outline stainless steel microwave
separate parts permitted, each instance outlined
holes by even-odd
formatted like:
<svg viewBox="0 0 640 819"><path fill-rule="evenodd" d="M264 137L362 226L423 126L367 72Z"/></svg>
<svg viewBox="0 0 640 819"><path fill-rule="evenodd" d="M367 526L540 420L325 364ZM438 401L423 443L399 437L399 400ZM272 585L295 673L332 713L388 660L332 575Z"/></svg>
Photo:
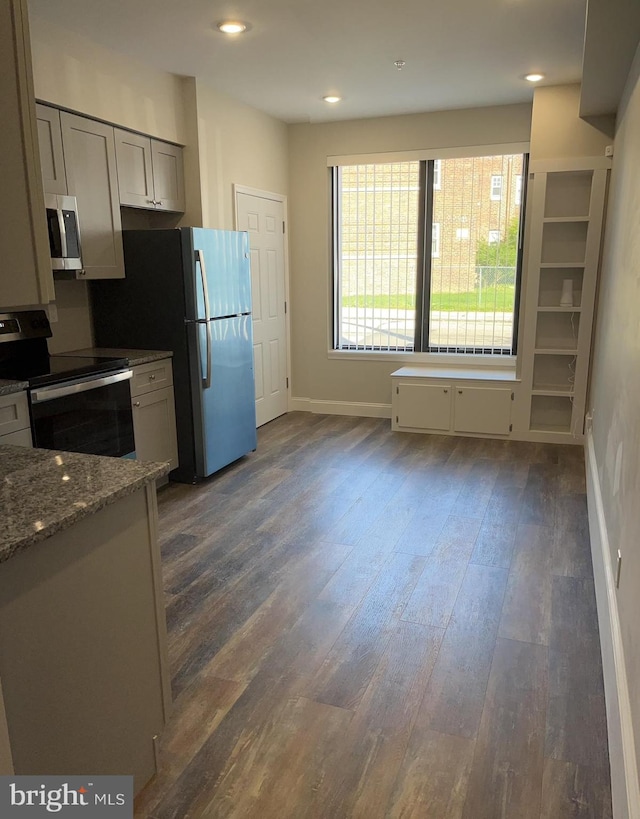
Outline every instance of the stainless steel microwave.
<svg viewBox="0 0 640 819"><path fill-rule="evenodd" d="M45 200L52 271L77 271L82 269L81 246L76 197L71 196L52 194L46 194Z"/></svg>

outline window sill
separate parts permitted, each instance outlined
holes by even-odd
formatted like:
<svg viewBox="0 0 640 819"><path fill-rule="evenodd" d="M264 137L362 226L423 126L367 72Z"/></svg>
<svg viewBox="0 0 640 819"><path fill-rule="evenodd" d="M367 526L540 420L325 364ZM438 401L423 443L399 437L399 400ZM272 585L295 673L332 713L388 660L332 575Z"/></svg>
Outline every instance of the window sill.
<svg viewBox="0 0 640 819"><path fill-rule="evenodd" d="M358 351L329 349L328 354L328 359L343 360L393 362L413 365L446 366L456 366L474 369L494 368L515 370L517 360L516 356L454 354L446 353L424 353L381 351Z"/></svg>

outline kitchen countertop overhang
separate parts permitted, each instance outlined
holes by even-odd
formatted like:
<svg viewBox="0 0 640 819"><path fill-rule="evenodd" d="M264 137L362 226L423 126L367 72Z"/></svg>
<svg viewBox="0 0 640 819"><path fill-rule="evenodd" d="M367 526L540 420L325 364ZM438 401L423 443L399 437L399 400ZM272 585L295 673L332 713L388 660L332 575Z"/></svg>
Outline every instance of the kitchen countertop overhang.
<svg viewBox="0 0 640 819"><path fill-rule="evenodd" d="M168 473L170 469L169 463L155 463L50 450L32 449L0 444L0 506L3 523L0 544L0 564L21 551L72 525L81 519L134 492Z"/></svg>
<svg viewBox="0 0 640 819"><path fill-rule="evenodd" d="M12 394L26 390L29 387L27 382L10 379L0 379L0 396Z"/></svg>

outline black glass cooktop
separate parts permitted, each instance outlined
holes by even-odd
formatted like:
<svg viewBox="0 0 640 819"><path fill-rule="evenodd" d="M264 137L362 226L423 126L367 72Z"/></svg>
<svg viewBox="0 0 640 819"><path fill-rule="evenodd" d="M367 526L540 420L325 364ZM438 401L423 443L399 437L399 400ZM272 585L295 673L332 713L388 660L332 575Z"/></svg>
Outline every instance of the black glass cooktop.
<svg viewBox="0 0 640 819"><path fill-rule="evenodd" d="M30 387L34 387L55 384L85 376L97 375L125 368L129 361L125 358L112 358L55 356L36 356L29 360L16 361L11 364L2 367L2 377L14 379L28 382Z"/></svg>

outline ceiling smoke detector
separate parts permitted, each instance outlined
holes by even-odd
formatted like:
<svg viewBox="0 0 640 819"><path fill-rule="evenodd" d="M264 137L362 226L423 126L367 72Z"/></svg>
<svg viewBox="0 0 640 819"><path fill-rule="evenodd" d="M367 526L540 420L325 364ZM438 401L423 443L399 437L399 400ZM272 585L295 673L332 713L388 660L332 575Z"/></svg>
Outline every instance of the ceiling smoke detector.
<svg viewBox="0 0 640 819"><path fill-rule="evenodd" d="M394 63L398 71L401 71L406 64L407 63L403 60L396 60Z"/></svg>

